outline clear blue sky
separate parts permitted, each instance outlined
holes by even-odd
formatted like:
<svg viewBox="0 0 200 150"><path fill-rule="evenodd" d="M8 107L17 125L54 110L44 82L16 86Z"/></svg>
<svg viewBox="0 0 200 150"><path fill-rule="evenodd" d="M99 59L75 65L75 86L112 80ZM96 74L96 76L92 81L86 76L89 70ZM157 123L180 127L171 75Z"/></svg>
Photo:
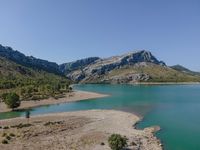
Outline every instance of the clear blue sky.
<svg viewBox="0 0 200 150"><path fill-rule="evenodd" d="M0 44L10 46L26 54L45 59L59 63L67 62L81 58L92 56L97 56L104 57L121 54L133 50L143 49L150 50L158 58L165 61L168 65L181 64L194 70L200 71L200 0L0 0Z"/></svg>

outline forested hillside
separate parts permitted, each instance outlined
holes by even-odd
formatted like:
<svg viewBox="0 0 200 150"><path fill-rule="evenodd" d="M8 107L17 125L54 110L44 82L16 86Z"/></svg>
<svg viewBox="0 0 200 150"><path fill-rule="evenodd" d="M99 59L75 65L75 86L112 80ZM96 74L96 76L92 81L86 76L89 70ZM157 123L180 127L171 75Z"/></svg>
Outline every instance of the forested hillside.
<svg viewBox="0 0 200 150"><path fill-rule="evenodd" d="M48 72L42 70L29 68L16 63L3 57L0 57L0 93L13 92L15 92L20 95L21 99L24 100L31 100L42 99L50 97L54 97L56 98L61 97L63 93L69 90L69 86L70 82L65 77L56 75L52 73L48 73Z"/></svg>

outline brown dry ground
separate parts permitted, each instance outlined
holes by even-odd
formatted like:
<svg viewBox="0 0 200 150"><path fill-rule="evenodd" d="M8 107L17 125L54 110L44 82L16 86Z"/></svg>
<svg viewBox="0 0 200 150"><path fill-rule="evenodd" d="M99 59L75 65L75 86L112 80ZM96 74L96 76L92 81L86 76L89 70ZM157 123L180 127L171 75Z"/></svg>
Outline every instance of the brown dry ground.
<svg viewBox="0 0 200 150"><path fill-rule="evenodd" d="M136 115L120 111L108 110L90 110L88 111L67 112L63 113L51 114L31 117L29 121L30 127L25 127L19 128L19 124L28 124L27 119L23 118L19 118L4 120L0 120L0 126L2 127L0 130L0 150L110 150L109 146L107 141L109 136L114 133L117 133L127 137L128 139L128 145L129 150L160 150L162 149L161 145L159 141L153 134L157 128L147 128L143 130L136 130L134 127L135 123L140 120ZM2 140L6 139L5 132L7 135L14 134L15 136L8 140L8 144L2 144ZM6 127L9 127L9 129L1 129Z"/></svg>

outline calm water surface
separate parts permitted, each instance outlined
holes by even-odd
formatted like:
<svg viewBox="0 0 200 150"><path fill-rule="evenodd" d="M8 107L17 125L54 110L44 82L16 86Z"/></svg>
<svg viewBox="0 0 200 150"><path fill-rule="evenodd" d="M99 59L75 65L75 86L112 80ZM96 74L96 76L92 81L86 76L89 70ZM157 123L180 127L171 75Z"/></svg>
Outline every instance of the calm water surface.
<svg viewBox="0 0 200 150"><path fill-rule="evenodd" d="M144 120L139 123L138 127L142 128L155 125L159 125L162 129L157 135L161 140L164 144L164 148L167 150L200 150L200 85L156 85L152 86L142 85L92 85L76 85L74 89L82 90L98 92L108 94L112 96L103 98L70 103L44 106L39 107L31 109L31 115L43 114L48 113L70 111L77 110L100 109L115 109L122 110L135 113L141 116L144 116ZM0 119L11 118L20 116L24 116L24 111L18 111L14 112L0 113Z"/></svg>

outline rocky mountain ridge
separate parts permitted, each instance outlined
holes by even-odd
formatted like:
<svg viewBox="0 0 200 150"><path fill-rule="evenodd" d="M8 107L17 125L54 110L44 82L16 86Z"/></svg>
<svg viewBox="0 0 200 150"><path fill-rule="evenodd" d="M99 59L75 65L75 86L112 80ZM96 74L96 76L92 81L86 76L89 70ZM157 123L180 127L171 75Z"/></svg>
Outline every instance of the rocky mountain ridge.
<svg viewBox="0 0 200 150"><path fill-rule="evenodd" d="M129 83L148 82L200 82L200 74L192 74L191 71L180 70L180 67L171 67L167 66L164 62L159 60L150 52L145 50L130 52L126 54L119 56L115 56L107 58L103 58L94 57L97 59L91 59L91 58L79 60L74 62L68 63L65 64L65 68L68 71L64 73L68 78L76 82L85 83L118 83L116 84ZM75 67L71 67L75 65L73 64L77 64L74 66L79 66L79 68ZM84 63L77 63L79 62L86 62ZM87 64L87 60L90 60ZM68 66L71 66L69 70Z"/></svg>
<svg viewBox="0 0 200 150"><path fill-rule="evenodd" d="M66 74L71 72L72 71L79 69L81 69L87 66L87 65L91 65L90 64L95 62L97 60L101 58L97 57L87 57L89 58L82 59L68 63L61 64L59 67L60 71Z"/></svg>
<svg viewBox="0 0 200 150"><path fill-rule="evenodd" d="M149 51L143 50L132 52L127 53L119 56L114 56L107 58L91 57L59 65L55 63L40 59L30 56L26 56L18 51L16 51L11 48L0 45L0 57L4 58L15 63L32 69L38 71L45 71L49 73L53 73L58 75L65 76L71 80L75 82L86 83L127 83L150 82L200 82L200 73L194 72L187 69L179 65L168 67L164 62L159 60ZM18 67L16 71L22 71L24 70ZM2 63L4 60L2 58ZM1 72L6 72L5 70Z"/></svg>
<svg viewBox="0 0 200 150"><path fill-rule="evenodd" d="M39 70L43 70L48 72L58 74L62 74L62 73L59 68L59 65L53 62L51 62L44 60L36 58L32 56L26 56L22 53L16 50L13 50L11 47L5 46L0 45L0 56L12 61L18 64L35 69Z"/></svg>
<svg viewBox="0 0 200 150"><path fill-rule="evenodd" d="M165 67L167 65L162 61L160 61L148 51L142 50L140 51L132 52L119 56L115 56L107 58L102 59L100 58L93 61L86 66L81 67L81 69L75 69L70 72L66 74L68 78L72 79L72 80L80 82L81 81L87 81L88 79L95 78L99 78L105 75L113 70L122 68L126 66L141 65L148 65L144 63L151 63ZM136 74L128 75L129 77L127 78L131 78L134 80L143 80L145 81L149 79L148 75L143 73L144 74ZM81 63L80 66L82 65Z"/></svg>

